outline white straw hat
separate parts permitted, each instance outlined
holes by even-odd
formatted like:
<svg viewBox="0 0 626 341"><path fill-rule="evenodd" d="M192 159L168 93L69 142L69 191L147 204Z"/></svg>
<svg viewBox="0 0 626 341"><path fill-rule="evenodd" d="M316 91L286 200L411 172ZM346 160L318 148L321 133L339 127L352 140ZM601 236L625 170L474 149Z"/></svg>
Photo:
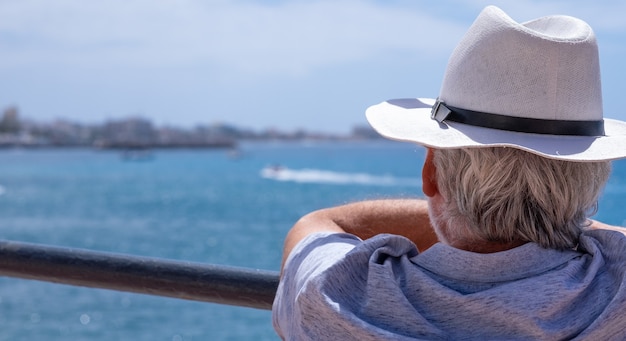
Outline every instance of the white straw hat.
<svg viewBox="0 0 626 341"><path fill-rule="evenodd" d="M575 161L594 161L626 158L626 122L603 118L598 51L595 36L590 26L583 21L569 16L548 16L520 24L513 20L497 7L489 6L482 11L452 54L447 67L438 99L402 99L390 100L368 108L366 114L368 121L383 136L397 140L413 142L433 148L452 148L504 146L518 148L550 158Z"/></svg>

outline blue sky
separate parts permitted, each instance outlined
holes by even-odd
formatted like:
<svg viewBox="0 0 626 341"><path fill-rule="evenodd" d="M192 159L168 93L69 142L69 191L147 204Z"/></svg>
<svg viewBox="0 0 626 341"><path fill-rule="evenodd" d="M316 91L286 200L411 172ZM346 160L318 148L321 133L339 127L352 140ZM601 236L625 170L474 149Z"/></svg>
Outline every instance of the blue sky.
<svg viewBox="0 0 626 341"><path fill-rule="evenodd" d="M567 14L586 20L595 30L600 46L605 116L626 120L626 97L622 92L626 71L623 62L626 58L626 1L552 1L518 0L514 1L330 0L321 1L189 0L117 0L95 1L69 0L0 0L0 109L17 105L22 117L45 121L62 118L85 123L100 123L106 120L134 116L149 118L157 124L187 127L222 122L255 129L276 128L286 130L302 129L346 133L355 125L365 124L364 111L368 106L390 98L411 97L436 97L449 54L482 8L490 4L497 5L519 22L550 14Z"/></svg>

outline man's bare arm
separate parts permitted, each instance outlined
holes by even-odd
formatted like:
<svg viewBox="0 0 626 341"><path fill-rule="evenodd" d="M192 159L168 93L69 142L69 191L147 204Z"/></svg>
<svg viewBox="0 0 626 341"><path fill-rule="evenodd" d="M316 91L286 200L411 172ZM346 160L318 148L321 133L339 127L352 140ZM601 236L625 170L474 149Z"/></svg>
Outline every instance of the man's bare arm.
<svg viewBox="0 0 626 341"><path fill-rule="evenodd" d="M595 220L590 219L591 223L590 229L600 229L611 230L615 231L620 232L625 235L626 235L626 228L618 226L609 225Z"/></svg>
<svg viewBox="0 0 626 341"><path fill-rule="evenodd" d="M317 232L344 232L356 235L362 239L367 239L381 233L387 233L405 236L416 244L419 250L424 251L438 241L432 228L428 214L428 205L425 200L411 199L393 199L391 200L378 200L358 202L340 206L323 209L310 213L301 218L292 228L287 235L285 242L283 256L283 263L295 245L308 235Z"/></svg>

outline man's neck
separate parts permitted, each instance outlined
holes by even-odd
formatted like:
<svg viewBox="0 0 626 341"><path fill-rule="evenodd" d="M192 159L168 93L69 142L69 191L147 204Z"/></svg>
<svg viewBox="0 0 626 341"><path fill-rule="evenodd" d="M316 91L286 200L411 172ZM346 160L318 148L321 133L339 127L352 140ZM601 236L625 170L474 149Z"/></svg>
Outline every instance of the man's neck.
<svg viewBox="0 0 626 341"><path fill-rule="evenodd" d="M467 251L478 253L492 253L504 251L509 250L522 245L526 243L525 241L516 241L503 243L501 242L484 241L476 242L469 242L458 241L455 243L451 243L450 245L456 248L461 249Z"/></svg>

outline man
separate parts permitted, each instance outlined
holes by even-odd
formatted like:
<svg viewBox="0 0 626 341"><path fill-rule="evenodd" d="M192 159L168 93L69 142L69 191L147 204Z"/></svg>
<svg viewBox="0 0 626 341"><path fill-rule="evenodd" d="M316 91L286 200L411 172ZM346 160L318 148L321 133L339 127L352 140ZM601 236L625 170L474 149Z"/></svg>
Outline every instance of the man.
<svg viewBox="0 0 626 341"><path fill-rule="evenodd" d="M274 326L281 338L291 340L626 340L626 238L621 229L589 220L610 172L610 160L626 157L626 122L603 119L597 47L593 32L585 22L566 16L543 17L519 25L496 7L486 7L451 55L438 100L416 99L391 100L367 109L368 120L378 132L389 138L417 143L428 147L422 173L423 191L429 200L387 200L362 202L316 211L300 219L288 234L285 243L282 276L273 309Z"/></svg>

